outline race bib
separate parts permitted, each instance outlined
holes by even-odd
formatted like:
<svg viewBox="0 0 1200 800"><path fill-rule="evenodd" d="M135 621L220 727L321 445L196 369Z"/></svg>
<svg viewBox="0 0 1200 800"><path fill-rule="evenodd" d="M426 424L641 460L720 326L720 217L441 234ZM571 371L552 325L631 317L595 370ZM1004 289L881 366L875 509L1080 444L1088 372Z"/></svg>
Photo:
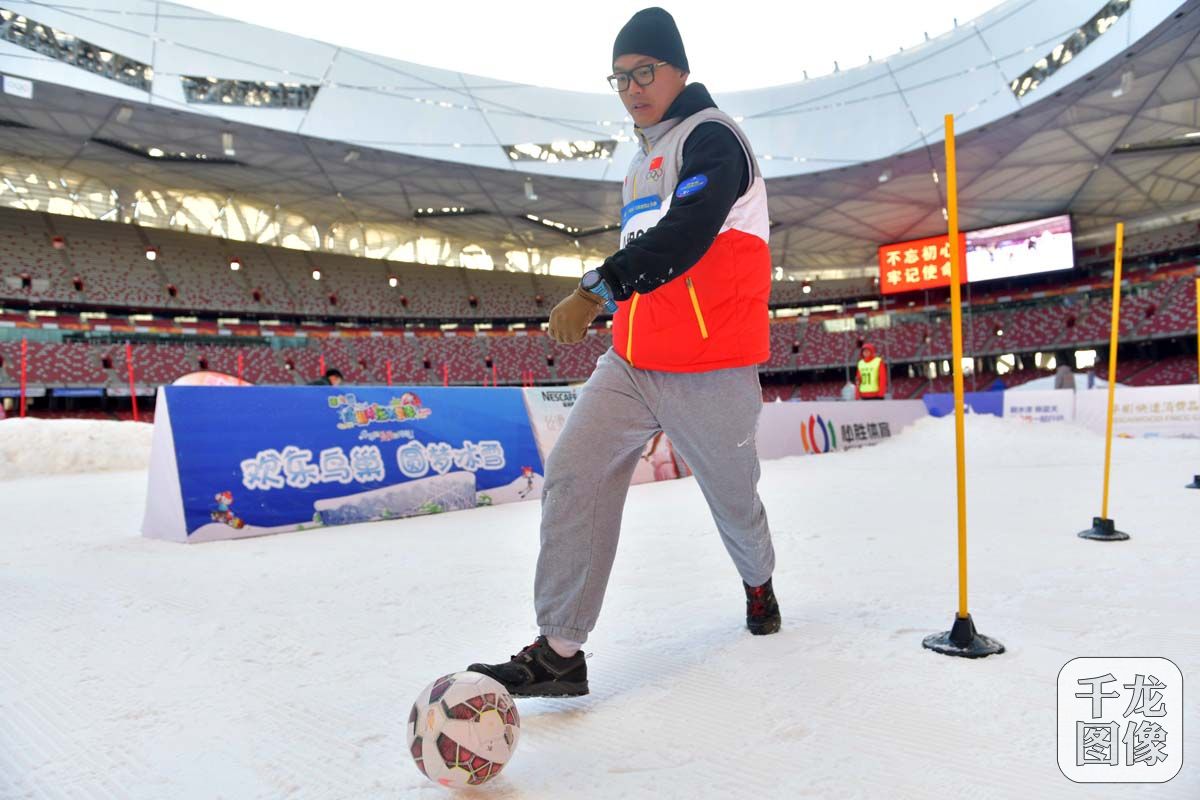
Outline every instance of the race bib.
<svg viewBox="0 0 1200 800"><path fill-rule="evenodd" d="M667 208L657 196L647 196L632 201L622 209L622 217L620 245L623 248L650 229L665 215Z"/></svg>

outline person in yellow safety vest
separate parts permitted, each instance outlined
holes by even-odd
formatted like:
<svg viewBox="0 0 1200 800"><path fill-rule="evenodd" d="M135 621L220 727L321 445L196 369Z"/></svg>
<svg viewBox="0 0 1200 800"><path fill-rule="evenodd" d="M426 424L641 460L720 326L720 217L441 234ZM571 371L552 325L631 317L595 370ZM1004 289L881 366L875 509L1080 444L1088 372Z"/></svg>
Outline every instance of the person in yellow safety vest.
<svg viewBox="0 0 1200 800"><path fill-rule="evenodd" d="M887 370L885 362L876 353L874 346L868 342L862 346L860 361L857 366L855 399L881 400L886 398L887 391Z"/></svg>

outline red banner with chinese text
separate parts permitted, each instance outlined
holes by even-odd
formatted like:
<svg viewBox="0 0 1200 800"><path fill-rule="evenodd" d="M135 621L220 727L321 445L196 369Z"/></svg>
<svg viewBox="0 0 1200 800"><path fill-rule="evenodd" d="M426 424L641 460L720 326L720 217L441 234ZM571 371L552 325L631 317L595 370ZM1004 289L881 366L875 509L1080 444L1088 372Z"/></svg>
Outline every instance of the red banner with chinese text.
<svg viewBox="0 0 1200 800"><path fill-rule="evenodd" d="M949 286L951 272L949 234L881 246L878 251L881 292L886 295ZM965 233L959 233L960 283L967 283Z"/></svg>

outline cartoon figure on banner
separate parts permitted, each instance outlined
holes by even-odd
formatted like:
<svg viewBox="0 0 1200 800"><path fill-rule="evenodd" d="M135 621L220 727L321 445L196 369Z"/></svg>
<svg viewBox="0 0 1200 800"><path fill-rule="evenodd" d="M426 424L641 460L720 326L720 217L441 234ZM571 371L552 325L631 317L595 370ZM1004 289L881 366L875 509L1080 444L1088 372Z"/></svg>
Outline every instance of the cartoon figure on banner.
<svg viewBox="0 0 1200 800"><path fill-rule="evenodd" d="M526 487L517 493L522 500L534 489L534 475L532 467L528 466L522 466L522 476L526 482Z"/></svg>
<svg viewBox="0 0 1200 800"><path fill-rule="evenodd" d="M227 490L214 495L214 499L218 507L211 512L211 517L214 522L222 523L236 529L241 529L245 524L243 520L234 515L231 509L233 501L233 496L231 492Z"/></svg>

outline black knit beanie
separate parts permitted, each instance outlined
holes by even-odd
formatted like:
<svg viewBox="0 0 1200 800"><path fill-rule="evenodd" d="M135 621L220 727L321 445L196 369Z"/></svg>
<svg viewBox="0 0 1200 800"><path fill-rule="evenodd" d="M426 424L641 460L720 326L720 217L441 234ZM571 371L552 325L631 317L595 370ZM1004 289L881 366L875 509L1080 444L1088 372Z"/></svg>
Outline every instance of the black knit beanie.
<svg viewBox="0 0 1200 800"><path fill-rule="evenodd" d="M613 62L622 55L635 54L651 56L662 60L686 72L690 72L686 55L679 31L672 16L662 8L652 7L636 12L617 35L613 49Z"/></svg>

